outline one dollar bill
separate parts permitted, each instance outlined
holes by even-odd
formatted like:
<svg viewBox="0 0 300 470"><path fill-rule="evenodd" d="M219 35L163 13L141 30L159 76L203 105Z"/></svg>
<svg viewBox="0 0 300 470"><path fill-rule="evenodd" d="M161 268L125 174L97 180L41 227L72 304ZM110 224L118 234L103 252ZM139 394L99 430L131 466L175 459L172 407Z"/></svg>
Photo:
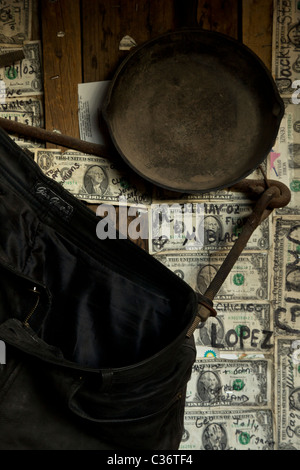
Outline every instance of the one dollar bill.
<svg viewBox="0 0 300 470"><path fill-rule="evenodd" d="M1 0L1 10L0 33L0 42L4 43L21 44L25 41L31 38L32 20L32 0Z"/></svg>
<svg viewBox="0 0 300 470"><path fill-rule="evenodd" d="M149 246L150 253L154 253L171 251L182 251L186 250L197 251L200 249L213 250L229 250L237 239L242 231L243 227L253 210L253 204L238 202L214 202L200 201L196 203L170 203L154 204L151 206ZM269 219L265 219L257 228L251 236L247 245L247 250L265 250L269 248Z"/></svg>
<svg viewBox="0 0 300 470"><path fill-rule="evenodd" d="M300 450L300 343L299 336L288 338L277 338L276 345L276 353L275 360L276 364L275 393L275 398L277 418L277 445L280 450Z"/></svg>
<svg viewBox="0 0 300 470"><path fill-rule="evenodd" d="M187 386L186 403L186 407L190 408L235 407L241 408L254 407L270 407L271 403L271 363L266 360L251 360L231 361L219 359L212 360L208 359L196 360L193 366L191 378Z"/></svg>
<svg viewBox="0 0 300 470"><path fill-rule="evenodd" d="M274 427L272 410L237 410L233 409L220 411L208 410L187 409L185 413L184 422L184 434L179 449L186 450L274 450L275 445L273 428Z"/></svg>
<svg viewBox="0 0 300 470"><path fill-rule="evenodd" d="M239 301L268 300L269 288L269 265L268 252L244 252L237 261L215 297L216 300L232 300ZM188 253L180 253L158 254L153 256L180 277L196 291L203 295L227 256L222 253Z"/></svg>
<svg viewBox="0 0 300 470"><path fill-rule="evenodd" d="M197 346L206 347L206 349L215 348L219 351L236 351L242 353L245 351L252 352L260 351L265 353L272 351L274 346L273 327L270 304L269 302L247 301L249 302L237 302L215 301L214 306L217 313L217 317L209 317L206 322L200 323L194 334L195 341Z"/></svg>
<svg viewBox="0 0 300 470"><path fill-rule="evenodd" d="M31 126L38 127L44 127L44 117L42 100L38 96L30 97L24 96L26 97L11 98L4 101L6 102L0 102L0 117ZM10 134L10 136L20 147L41 147L42 145L40 141L35 141L31 140L25 136L14 134Z"/></svg>
<svg viewBox="0 0 300 470"><path fill-rule="evenodd" d="M299 31L300 15L300 8L298 0L274 0L273 27L273 40L272 49L273 53L272 62L272 70L280 95L291 97L295 91L293 84L295 80L299 79L300 67L300 35Z"/></svg>
<svg viewBox="0 0 300 470"><path fill-rule="evenodd" d="M277 334L291 335L300 333L300 259L299 255L300 251L300 216L296 216L275 217L274 251L272 268L273 276L271 298L274 315L274 321Z"/></svg>
<svg viewBox="0 0 300 470"><path fill-rule="evenodd" d="M46 175L61 184L72 194L77 198L89 203L95 203L118 204L122 201L129 204L137 204L146 205L151 203L151 191L145 183L139 178L136 175L118 170L114 164L103 158L78 152L71 150L63 153L59 150L52 149L42 150L36 149L34 159Z"/></svg>
<svg viewBox="0 0 300 470"><path fill-rule="evenodd" d="M4 97L10 97L31 96L43 93L42 65L41 46L40 41L30 41L23 45L23 49L25 57L21 60L1 68L0 69L1 101L3 102ZM15 50L15 47L9 47L6 45L0 45L0 55Z"/></svg>
<svg viewBox="0 0 300 470"><path fill-rule="evenodd" d="M284 183L291 192L291 200L287 206L276 210L276 214L300 214L300 105L291 104L290 100L285 100L285 113L280 125L279 132L273 148L269 155L269 163L268 174L269 178Z"/></svg>

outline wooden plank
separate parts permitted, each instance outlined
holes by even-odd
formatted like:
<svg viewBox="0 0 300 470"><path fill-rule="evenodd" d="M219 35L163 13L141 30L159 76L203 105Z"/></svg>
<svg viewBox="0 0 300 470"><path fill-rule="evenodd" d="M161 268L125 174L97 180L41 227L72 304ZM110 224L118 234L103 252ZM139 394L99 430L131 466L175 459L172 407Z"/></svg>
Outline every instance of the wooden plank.
<svg viewBox="0 0 300 470"><path fill-rule="evenodd" d="M175 8L176 0L150 0L136 0L135 2L126 0L82 0L82 10L83 62L83 76L84 82L90 82L111 79L117 66L128 53L119 50L120 40L126 35L132 37L136 43L140 44L149 39L180 26L180 18L175 18ZM198 0L198 10L197 17L200 28L218 31L236 38L238 34L238 0ZM190 0L181 3L183 10L188 3L195 3Z"/></svg>
<svg viewBox="0 0 300 470"><path fill-rule="evenodd" d="M199 26L205 29L222 33L237 39L238 37L238 0L199 0L197 16Z"/></svg>
<svg viewBox="0 0 300 470"><path fill-rule="evenodd" d="M31 39L34 40L39 40L41 39L40 20L40 4L38 0L32 0L32 30Z"/></svg>
<svg viewBox="0 0 300 470"><path fill-rule="evenodd" d="M272 49L272 29L273 7L273 0L243 0L243 42L258 55L269 69L271 71Z"/></svg>
<svg viewBox="0 0 300 470"><path fill-rule="evenodd" d="M47 130L57 130L67 135L74 137L79 137L78 113L78 83L82 83L81 40L80 13L80 0L41 0L41 21L43 48L44 87L45 101L45 126ZM52 143L47 147L53 147Z"/></svg>
<svg viewBox="0 0 300 470"><path fill-rule="evenodd" d="M159 0L136 0L135 2L126 0L82 0L83 57L84 82L90 82L111 79L119 63L128 53L128 51L120 51L119 45L122 38L127 35L133 38L136 43L140 44L151 38L168 30L174 28L174 13L173 0L166 0L162 2Z"/></svg>
<svg viewBox="0 0 300 470"><path fill-rule="evenodd" d="M163 2L160 0L150 0L148 3L148 16L147 23L148 35L148 39L154 38L154 37L174 29L177 26L175 22L175 0L164 0ZM188 0L184 0L185 2Z"/></svg>

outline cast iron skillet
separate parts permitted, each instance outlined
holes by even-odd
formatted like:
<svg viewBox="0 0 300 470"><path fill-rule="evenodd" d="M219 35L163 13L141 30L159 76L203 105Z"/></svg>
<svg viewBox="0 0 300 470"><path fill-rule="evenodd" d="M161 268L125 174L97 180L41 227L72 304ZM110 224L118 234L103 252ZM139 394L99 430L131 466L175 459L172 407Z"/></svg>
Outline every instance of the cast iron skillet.
<svg viewBox="0 0 300 470"><path fill-rule="evenodd" d="M103 109L103 114L113 143L121 157L142 177L159 186L181 192L209 191L231 186L247 176L262 163L274 144L284 112L284 106L271 75L260 59L248 47L223 34L192 28L164 34L135 48L119 66L111 83Z"/></svg>

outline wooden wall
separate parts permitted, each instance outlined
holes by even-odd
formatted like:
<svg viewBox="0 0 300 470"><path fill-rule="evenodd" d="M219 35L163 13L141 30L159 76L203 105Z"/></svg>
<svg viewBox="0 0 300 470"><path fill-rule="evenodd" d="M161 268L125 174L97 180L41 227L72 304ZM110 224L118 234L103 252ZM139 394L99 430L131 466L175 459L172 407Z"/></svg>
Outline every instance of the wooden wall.
<svg viewBox="0 0 300 470"><path fill-rule="evenodd" d="M164 32L180 26L184 23L193 23L204 29L215 30L241 40L258 54L270 69L271 63L272 25L272 0L147 0L40 0L40 24L43 49L45 100L45 127L49 130L55 129L67 135L79 137L78 118L77 87L78 83L98 81L111 79L118 64L128 52L119 49L120 40L126 35L130 36L139 44ZM183 13L188 5L192 14L186 18Z"/></svg>

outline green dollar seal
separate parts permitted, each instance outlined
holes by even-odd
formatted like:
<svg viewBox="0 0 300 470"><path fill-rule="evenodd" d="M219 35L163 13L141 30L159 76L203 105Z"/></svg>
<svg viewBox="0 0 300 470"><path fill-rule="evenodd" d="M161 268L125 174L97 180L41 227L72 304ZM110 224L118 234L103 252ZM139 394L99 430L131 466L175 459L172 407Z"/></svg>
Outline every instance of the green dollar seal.
<svg viewBox="0 0 300 470"><path fill-rule="evenodd" d="M242 232L243 228L241 225L236 225L234 228L233 233L234 231L234 235L238 237Z"/></svg>
<svg viewBox="0 0 300 470"><path fill-rule="evenodd" d="M244 381L241 379L236 379L233 383L233 388L235 391L239 391L243 389L245 384L244 385Z"/></svg>
<svg viewBox="0 0 300 470"><path fill-rule="evenodd" d="M291 180L290 187L291 191L295 192L299 192L300 190L300 181L298 180L293 180L292 182Z"/></svg>
<svg viewBox="0 0 300 470"><path fill-rule="evenodd" d="M6 68L5 74L8 79L12 80L16 78L18 74L16 69L14 68L16 67L10 66L7 70Z"/></svg>
<svg viewBox="0 0 300 470"><path fill-rule="evenodd" d="M239 442L243 445L247 445L250 441L250 436L249 434L245 432L241 432L241 434L239 436Z"/></svg>
<svg viewBox="0 0 300 470"><path fill-rule="evenodd" d="M128 189L130 188L130 184L129 183L126 179L122 177L120 180L120 184L123 189Z"/></svg>
<svg viewBox="0 0 300 470"><path fill-rule="evenodd" d="M240 335L241 325L238 325L235 329L235 331L238 337L240 337Z"/></svg>
<svg viewBox="0 0 300 470"><path fill-rule="evenodd" d="M244 284L244 275L240 273L238 273L233 276L233 281L235 285L239 286Z"/></svg>
<svg viewBox="0 0 300 470"><path fill-rule="evenodd" d="M241 337L241 330L244 325L238 325L235 329L235 331L238 337ZM244 329L243 333L243 337L247 336L246 335L246 331Z"/></svg>

